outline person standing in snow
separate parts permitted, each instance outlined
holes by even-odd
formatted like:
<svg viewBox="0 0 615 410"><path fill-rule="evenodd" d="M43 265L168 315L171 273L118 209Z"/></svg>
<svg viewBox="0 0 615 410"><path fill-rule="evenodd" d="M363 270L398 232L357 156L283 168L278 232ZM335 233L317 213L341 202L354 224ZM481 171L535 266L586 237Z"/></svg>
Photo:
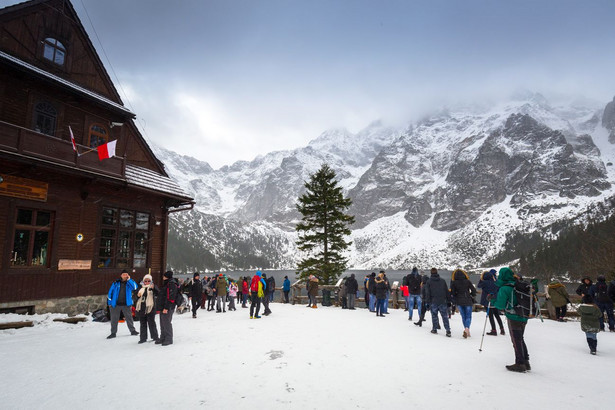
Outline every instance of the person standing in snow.
<svg viewBox="0 0 615 410"><path fill-rule="evenodd" d="M221 272L217 277L215 287L216 291L217 299L216 313L226 312L226 308L227 286L227 282L225 278Z"/></svg>
<svg viewBox="0 0 615 410"><path fill-rule="evenodd" d="M594 304L593 296L586 294L583 298L582 303L577 310L581 317L581 326L582 330L586 335L586 339L592 355L596 355L597 345L597 334L600 330L600 318L602 314L598 306Z"/></svg>
<svg viewBox="0 0 615 410"><path fill-rule="evenodd" d="M308 294L310 298L311 307L315 309L317 308L317 298L319 286L319 281L317 277L313 275L311 275L308 284Z"/></svg>
<svg viewBox="0 0 615 410"><path fill-rule="evenodd" d="M238 286L237 285L234 281L233 279L229 279L229 303L228 307L229 311L236 311L235 303L235 299L237 295L238 290Z"/></svg>
<svg viewBox="0 0 615 410"><path fill-rule="evenodd" d="M260 319L259 312L260 310L261 300L264 295L264 291L266 286L266 282L261 277L261 271L257 271L252 278L250 286L251 298L250 315L250 319Z"/></svg>
<svg viewBox="0 0 615 410"><path fill-rule="evenodd" d="M551 300L556 312L556 320L564 323L567 310L567 304L570 303L569 295L564 285L558 280L553 280L548 286L548 296Z"/></svg>
<svg viewBox="0 0 615 410"><path fill-rule="evenodd" d="M132 294L138 287L136 282L131 279L127 271L123 270L119 279L113 282L108 292L108 296L107 300L110 311L111 332L107 339L111 339L116 337L120 313L123 313L125 320L132 336L139 335L134 326L132 315Z"/></svg>
<svg viewBox="0 0 615 410"><path fill-rule="evenodd" d="M422 298L419 319L416 323L415 321L414 324L420 327L422 327L422 322L424 322L427 309L426 297L425 292L426 292L426 288L425 286L429 278L427 275L422 275L421 278L421 300Z"/></svg>
<svg viewBox="0 0 615 410"><path fill-rule="evenodd" d="M263 279L265 279L266 285L265 297L263 301L264 306L265 310L263 314L266 316L270 315L272 312L269 307L269 305L273 300L273 294L275 290L275 280L273 276L268 277L263 273Z"/></svg>
<svg viewBox="0 0 615 410"><path fill-rule="evenodd" d="M137 300L135 308L140 320L140 339L139 344L145 343L147 341L148 329L149 326L150 337L155 341L159 341L158 332L155 321L156 311L155 305L159 291L159 290L154 284L151 275L147 274L143 278L142 282L137 290Z"/></svg>
<svg viewBox="0 0 615 410"><path fill-rule="evenodd" d="M386 275L385 271L379 271L381 272L383 276L383 280L385 281L387 289L386 295L384 300L383 313L385 314L389 314L388 310L389 300L391 292L391 286L387 276Z"/></svg>
<svg viewBox="0 0 615 410"><path fill-rule="evenodd" d="M387 293L387 285L386 281L384 277L384 272L380 272L378 276L375 279L376 312L376 316L384 317L384 304Z"/></svg>
<svg viewBox="0 0 615 410"><path fill-rule="evenodd" d="M606 282L605 276L599 275L595 284L590 288L590 293L602 313L600 320L600 330L605 331L604 314L606 313L608 320L610 332L615 332L615 319L613 311L613 299L615 299L615 285L612 285L610 289Z"/></svg>
<svg viewBox="0 0 615 410"><path fill-rule="evenodd" d="M191 301L192 309L192 317L195 318L197 317L196 312L201 305L201 299L203 296L203 286L200 280L200 275L197 271L196 273L194 273L192 281L189 286L188 292L189 300Z"/></svg>
<svg viewBox="0 0 615 410"><path fill-rule="evenodd" d="M412 321L414 308L415 302L418 310L419 317L421 317L422 309L421 287L422 283L422 279L416 267L413 267L412 271L407 277L408 295L407 299L407 303L409 318L408 320Z"/></svg>
<svg viewBox="0 0 615 410"><path fill-rule="evenodd" d="M581 283L577 288L575 293L582 297L589 294L593 283L590 277L587 276L582 279Z"/></svg>
<svg viewBox="0 0 615 410"><path fill-rule="evenodd" d="M267 290L269 298L270 303L274 302L275 287L276 287L275 279L272 274L267 280ZM271 313L271 311L268 312Z"/></svg>
<svg viewBox="0 0 615 410"><path fill-rule="evenodd" d="M490 269L492 270L483 272L477 286L478 288L482 289L480 304L486 308L491 327L491 331L485 334L496 336L498 334L496 329L495 322L497 320L500 330L500 335L505 335L505 332L499 309L493 306L493 300L497 297L498 289L499 289L496 284L496 269Z"/></svg>
<svg viewBox="0 0 615 410"><path fill-rule="evenodd" d="M181 296L178 282L173 277L173 272L169 270L163 274L163 285L160 290L157 303L160 314L159 318L160 322L161 334L159 340L154 343L158 344L162 344L162 346L167 346L173 344L173 333L172 320L177 298Z"/></svg>
<svg viewBox="0 0 615 410"><path fill-rule="evenodd" d="M372 272L367 284L368 288L369 296L369 308L370 312L376 312L376 308L375 307L377 298L376 297L376 284L375 282L376 276L375 272Z"/></svg>
<svg viewBox="0 0 615 410"><path fill-rule="evenodd" d="M242 308L247 308L247 302L250 290L249 289L248 277L244 277L241 283L242 291Z"/></svg>
<svg viewBox="0 0 615 410"><path fill-rule="evenodd" d="M517 278L513 271L508 267L504 267L500 269L496 283L499 288L497 296L493 305L498 309L504 311L508 323L509 331L515 354L515 364L506 366L507 370L522 373L531 370L529 359L529 354L524 339L524 335L525 329L528 319L524 317L514 314L514 307L516 304L516 297L514 291L514 286Z"/></svg>
<svg viewBox="0 0 615 410"><path fill-rule="evenodd" d="M289 278L288 280L288 276L285 276L284 279L283 284L284 302L284 303L288 304L289 302L289 295L291 284Z"/></svg>
<svg viewBox="0 0 615 410"><path fill-rule="evenodd" d="M442 316L443 324L445 328L447 337L451 337L451 333L447 308L451 301L450 294L446 281L441 278L440 277L436 268L431 268L431 275L425 286L425 293L426 305L430 306L432 318L432 328L431 333L436 334L439 324L438 313Z"/></svg>
<svg viewBox="0 0 615 410"><path fill-rule="evenodd" d="M370 305L370 295L368 287L369 282L370 278L370 275L366 275L364 281L363 285L364 287L364 299L365 307L369 309L371 312Z"/></svg>
<svg viewBox="0 0 615 410"><path fill-rule="evenodd" d="M468 274L459 268L452 273L451 288L451 294L456 306L457 306L461 315L464 328L463 334L463 338L470 337L470 329L472 317L472 311L476 294L476 289L469 279Z"/></svg>
<svg viewBox="0 0 615 410"><path fill-rule="evenodd" d="M358 283L353 272L350 277L346 281L344 285L346 289L347 303L349 310L355 310L355 303L356 295L358 291Z"/></svg>

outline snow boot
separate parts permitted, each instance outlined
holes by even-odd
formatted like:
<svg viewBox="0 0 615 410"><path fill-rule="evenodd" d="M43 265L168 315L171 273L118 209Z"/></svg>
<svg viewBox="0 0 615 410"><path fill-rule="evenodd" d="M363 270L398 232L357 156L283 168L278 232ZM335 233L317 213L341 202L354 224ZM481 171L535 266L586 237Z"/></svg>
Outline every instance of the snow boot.
<svg viewBox="0 0 615 410"><path fill-rule="evenodd" d="M446 332L446 337L451 337L451 332L452 331L448 330Z"/></svg>
<svg viewBox="0 0 615 410"><path fill-rule="evenodd" d="M500 333L500 335L505 335L506 334L504 328L501 328Z"/></svg>
<svg viewBox="0 0 615 410"><path fill-rule="evenodd" d="M515 372L524 373L527 371L526 366L523 364L515 364L511 365L506 365L507 370Z"/></svg>
<svg viewBox="0 0 615 410"><path fill-rule="evenodd" d="M414 325L416 325L420 327L422 327L422 322L420 319L419 321L414 323Z"/></svg>
<svg viewBox="0 0 615 410"><path fill-rule="evenodd" d="M437 334L437 330L436 329L432 329L431 332L433 334Z"/></svg>
<svg viewBox="0 0 615 410"><path fill-rule="evenodd" d="M116 337L116 335L117 334L114 333L110 334L108 337L107 335L107 339L111 339Z"/></svg>
<svg viewBox="0 0 615 410"><path fill-rule="evenodd" d="M526 371L531 371L531 368L529 360L527 360L526 359L525 364Z"/></svg>
<svg viewBox="0 0 615 410"><path fill-rule="evenodd" d="M495 329L493 329L489 332L485 334L488 335L498 336L496 335L498 334L497 331Z"/></svg>
<svg viewBox="0 0 615 410"><path fill-rule="evenodd" d="M468 337L467 331L465 329L463 332L463 335L462 335L464 339Z"/></svg>
<svg viewBox="0 0 615 410"><path fill-rule="evenodd" d="M311 307L314 309L318 308L317 307L317 305L315 304Z"/></svg>

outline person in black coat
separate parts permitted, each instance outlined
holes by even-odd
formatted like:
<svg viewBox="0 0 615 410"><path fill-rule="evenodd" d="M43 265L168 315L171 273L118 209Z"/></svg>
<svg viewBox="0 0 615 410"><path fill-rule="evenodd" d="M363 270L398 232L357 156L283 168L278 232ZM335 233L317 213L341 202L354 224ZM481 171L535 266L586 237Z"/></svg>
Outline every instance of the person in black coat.
<svg viewBox="0 0 615 410"><path fill-rule="evenodd" d="M375 307L377 299L376 296L376 276L375 272L372 272L370 276L367 284L369 293L369 308L370 312L374 312L376 311L376 307Z"/></svg>
<svg viewBox="0 0 615 410"><path fill-rule="evenodd" d="M356 294L358 290L358 283L355 277L354 272L346 281L345 283L348 309L355 310L355 302Z"/></svg>
<svg viewBox="0 0 615 410"><path fill-rule="evenodd" d="M590 294L590 292L592 285L592 280L588 277L584 277L581 283L576 290L576 292L579 296L583 297Z"/></svg>
<svg viewBox="0 0 615 410"><path fill-rule="evenodd" d="M201 305L201 300L203 296L203 285L200 279L200 275L197 271L193 276L193 280L192 281L188 292L189 298L192 304L192 313L193 313L192 317L195 318L197 317L196 312Z"/></svg>
<svg viewBox="0 0 615 410"><path fill-rule="evenodd" d="M446 281L439 277L437 269L433 268L431 270L431 275L425 286L425 294L426 304L430 306L432 317L432 328L431 333L436 334L439 325L438 314L439 312L442 317L443 323L446 330L446 336L451 337L450 327L447 308L449 303L451 302L450 293Z"/></svg>
<svg viewBox="0 0 615 410"><path fill-rule="evenodd" d="M414 324L420 327L422 327L422 322L425 321L425 316L427 309L426 299L425 292L426 290L425 285L429 279L429 276L425 275L421 275L421 288L420 292L421 300L421 310L419 315L419 319L416 323L415 321Z"/></svg>
<svg viewBox="0 0 615 410"><path fill-rule="evenodd" d="M161 334L159 340L154 343L158 344L162 344L162 346L167 346L173 344L173 334L172 319L175 308L176 298L180 297L179 286L177 280L173 278L173 271L168 271L163 274L163 284L158 295L157 304L160 311L160 322Z"/></svg>
<svg viewBox="0 0 615 410"><path fill-rule="evenodd" d="M385 299L387 295L388 287L387 283L384 277L384 273L380 273L374 280L375 286L376 308L376 316L384 317L384 305Z"/></svg>
<svg viewBox="0 0 615 410"><path fill-rule="evenodd" d="M406 286L408 286L408 290L407 305L409 313L409 320L412 320L414 307L415 303L416 303L418 310L419 317L421 317L423 311L422 306L421 287L422 283L422 279L416 267L414 267L409 275L406 276Z"/></svg>
<svg viewBox="0 0 615 410"><path fill-rule="evenodd" d="M472 315L472 310L474 303L476 294L476 290L474 286L471 282L466 272L460 269L456 269L452 274L451 289L451 295L461 315L464 328L463 337L465 338L470 337L470 330Z"/></svg>

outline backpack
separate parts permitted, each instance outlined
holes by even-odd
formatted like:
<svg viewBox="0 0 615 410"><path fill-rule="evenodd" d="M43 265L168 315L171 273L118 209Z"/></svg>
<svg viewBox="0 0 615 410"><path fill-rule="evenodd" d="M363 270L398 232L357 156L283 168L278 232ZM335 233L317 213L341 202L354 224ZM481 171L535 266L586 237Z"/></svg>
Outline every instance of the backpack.
<svg viewBox="0 0 615 410"><path fill-rule="evenodd" d="M610 301L609 297L607 293L608 287L606 283L607 282L605 282L600 281L596 283L596 302L602 303L606 303Z"/></svg>
<svg viewBox="0 0 615 410"><path fill-rule="evenodd" d="M517 279L514 284L506 284L506 286L510 286L513 288L512 297L513 302L511 307L506 309L507 313L511 313L524 318L534 318L538 316L540 312L538 306L538 301L534 291L531 286L530 283L522 279Z"/></svg>

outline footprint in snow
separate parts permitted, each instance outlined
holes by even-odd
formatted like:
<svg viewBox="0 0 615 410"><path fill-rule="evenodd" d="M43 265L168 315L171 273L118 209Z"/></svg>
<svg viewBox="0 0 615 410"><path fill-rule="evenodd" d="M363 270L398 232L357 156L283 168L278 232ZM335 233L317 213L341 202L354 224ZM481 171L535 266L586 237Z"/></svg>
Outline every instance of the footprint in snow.
<svg viewBox="0 0 615 410"><path fill-rule="evenodd" d="M278 351L272 350L272 351L265 353L269 355L270 359L270 360L274 360L283 357L284 352L282 351Z"/></svg>

